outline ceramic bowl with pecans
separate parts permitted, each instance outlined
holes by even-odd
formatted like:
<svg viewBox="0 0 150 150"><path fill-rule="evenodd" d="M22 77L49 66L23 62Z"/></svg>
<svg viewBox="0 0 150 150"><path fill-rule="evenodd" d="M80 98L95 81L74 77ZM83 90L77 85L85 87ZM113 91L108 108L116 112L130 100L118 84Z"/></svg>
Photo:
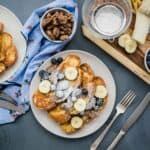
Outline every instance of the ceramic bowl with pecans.
<svg viewBox="0 0 150 150"><path fill-rule="evenodd" d="M45 12L41 19L40 24L40 28L43 35L47 40L54 42L59 43L69 40L73 35L75 31L74 21L74 17L73 14L66 9L62 8L52 8Z"/></svg>

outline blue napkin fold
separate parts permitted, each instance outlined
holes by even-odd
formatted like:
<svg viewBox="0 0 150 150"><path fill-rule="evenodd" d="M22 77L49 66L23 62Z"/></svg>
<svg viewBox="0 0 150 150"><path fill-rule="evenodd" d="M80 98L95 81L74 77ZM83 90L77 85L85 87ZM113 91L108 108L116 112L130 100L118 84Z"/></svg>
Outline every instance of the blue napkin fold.
<svg viewBox="0 0 150 150"><path fill-rule="evenodd" d="M44 12L49 9L51 8L58 7L62 7L68 10L74 15L75 21L75 30L76 32L78 20L78 9L77 4L73 1L75 0L56 0L43 7L36 9L31 15L25 24L24 27L23 31L22 31L24 36L27 41L27 46L26 55L22 65L19 69L15 74L15 75L11 77L12 78L7 81L6 81L2 84L0 86L6 85L6 88L2 91L4 92L8 95L15 99L18 105L23 105L26 111L30 110L29 109L29 89L31 81L35 73L41 64L47 59L55 53L56 53L63 49L64 46L71 40L73 36L70 39L66 42L59 43L51 42L50 42L44 38L40 30L40 19ZM12 111L1 108L0 109L0 124L3 124L13 122L20 114L17 112ZM74 31L73 35L75 34L75 32Z"/></svg>

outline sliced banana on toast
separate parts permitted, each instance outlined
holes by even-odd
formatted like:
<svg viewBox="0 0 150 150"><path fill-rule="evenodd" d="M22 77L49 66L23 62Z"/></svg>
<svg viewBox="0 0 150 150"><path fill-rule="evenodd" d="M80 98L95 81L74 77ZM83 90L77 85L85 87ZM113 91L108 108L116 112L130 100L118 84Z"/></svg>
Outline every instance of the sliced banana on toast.
<svg viewBox="0 0 150 150"><path fill-rule="evenodd" d="M71 81L75 80L77 78L78 74L78 72L76 68L74 67L68 67L67 69L66 67L65 73L64 71L66 79L70 80Z"/></svg>
<svg viewBox="0 0 150 150"><path fill-rule="evenodd" d="M43 80L39 85L39 91L44 94L46 94L50 91L50 87L51 85L50 81L46 80Z"/></svg>
<svg viewBox="0 0 150 150"><path fill-rule="evenodd" d="M5 32L4 32L1 34L2 38L1 47L1 51L3 51L7 49L13 44L12 41L12 36L9 34Z"/></svg>
<svg viewBox="0 0 150 150"><path fill-rule="evenodd" d="M78 129L82 127L83 123L83 122L82 118L76 116L71 119L71 124L73 128Z"/></svg>
<svg viewBox="0 0 150 150"><path fill-rule="evenodd" d="M95 96L99 98L105 98L107 96L108 92L105 86L102 85L98 85L96 88Z"/></svg>
<svg viewBox="0 0 150 150"><path fill-rule="evenodd" d="M85 110L86 106L86 101L83 99L81 98L77 100L74 104L75 111L76 110L79 112L81 112Z"/></svg>

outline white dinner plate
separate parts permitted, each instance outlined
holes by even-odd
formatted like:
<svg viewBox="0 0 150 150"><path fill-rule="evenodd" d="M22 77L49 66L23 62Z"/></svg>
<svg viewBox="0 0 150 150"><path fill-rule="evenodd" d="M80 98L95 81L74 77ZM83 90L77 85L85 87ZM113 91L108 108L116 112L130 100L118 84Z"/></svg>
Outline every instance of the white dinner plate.
<svg viewBox="0 0 150 150"><path fill-rule="evenodd" d="M61 52L57 54L54 56L52 57L65 57L71 54L73 54L78 56L81 58L81 62L88 63L92 68L96 75L100 76L105 80L107 89L108 89L109 98L105 108L100 112L99 116L84 126L84 128L83 128L77 132L70 135L65 134L59 127L59 125L53 120L49 118L47 112L46 112L35 107L32 101L32 97L34 93L37 89L40 81L38 73L40 69L46 69L50 64L50 62L51 58L50 58L46 61L41 66L35 75L31 83L30 90L30 100L31 108L35 117L40 124L46 129L50 132L56 135L67 138L80 138L91 134L98 130L106 122L112 111L115 103L116 93L116 88L114 80L111 73L106 65L100 60L95 56L86 52L81 51L77 50L70 50L62 52Z"/></svg>
<svg viewBox="0 0 150 150"><path fill-rule="evenodd" d="M22 63L25 56L26 50L26 41L21 33L21 31L23 27L21 23L17 17L16 18L15 14L8 9L1 5L0 6L0 22L2 22L5 26L5 27L4 31L9 33L13 38L13 42L15 45L17 49L18 54L18 58L15 64L8 69L1 75L0 76L0 83L6 80L7 80L12 77L19 68Z"/></svg>

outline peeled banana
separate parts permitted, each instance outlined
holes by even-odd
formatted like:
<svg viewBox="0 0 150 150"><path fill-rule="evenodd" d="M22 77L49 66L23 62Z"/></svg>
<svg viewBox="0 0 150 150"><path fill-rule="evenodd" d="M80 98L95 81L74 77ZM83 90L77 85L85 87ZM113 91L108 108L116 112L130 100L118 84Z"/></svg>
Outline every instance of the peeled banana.
<svg viewBox="0 0 150 150"><path fill-rule="evenodd" d="M118 44L122 47L124 48L125 46L126 41L130 39L131 37L130 38L129 34L125 34L121 36L120 37L118 41Z"/></svg>
<svg viewBox="0 0 150 150"><path fill-rule="evenodd" d="M137 44L135 40L131 39L130 39L126 41L125 45L125 49L127 53L131 54L135 52L137 47Z"/></svg>
<svg viewBox="0 0 150 150"><path fill-rule="evenodd" d="M135 52L137 47L137 43L134 39L133 40L129 34L125 34L121 36L120 37L118 40L118 44L122 47L124 48L127 53L131 54Z"/></svg>
<svg viewBox="0 0 150 150"><path fill-rule="evenodd" d="M72 118L71 121L71 126L76 129L77 129L81 128L83 124L83 120L79 117L76 116Z"/></svg>

